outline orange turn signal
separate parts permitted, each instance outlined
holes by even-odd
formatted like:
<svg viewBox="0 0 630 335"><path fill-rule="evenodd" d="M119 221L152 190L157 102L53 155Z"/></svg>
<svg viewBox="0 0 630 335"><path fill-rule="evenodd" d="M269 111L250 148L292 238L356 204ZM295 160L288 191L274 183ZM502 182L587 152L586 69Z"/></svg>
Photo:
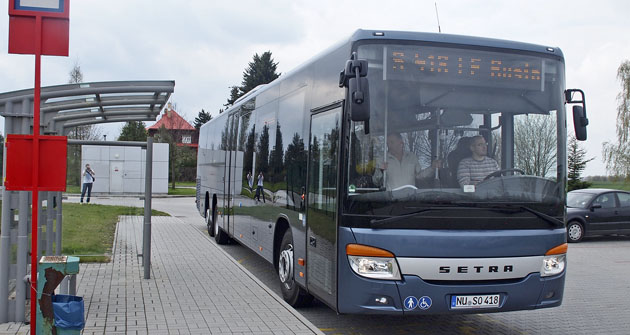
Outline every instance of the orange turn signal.
<svg viewBox="0 0 630 335"><path fill-rule="evenodd" d="M346 247L346 251L347 255L358 256L381 257L395 257L394 254L386 250L374 247L364 245L356 244L348 244Z"/></svg>
<svg viewBox="0 0 630 335"><path fill-rule="evenodd" d="M545 255L551 255L566 254L568 249L568 245L569 244L565 243L564 244L557 246L547 251Z"/></svg>
<svg viewBox="0 0 630 335"><path fill-rule="evenodd" d="M303 266L304 266L305 262L303 258L298 258L298 265Z"/></svg>

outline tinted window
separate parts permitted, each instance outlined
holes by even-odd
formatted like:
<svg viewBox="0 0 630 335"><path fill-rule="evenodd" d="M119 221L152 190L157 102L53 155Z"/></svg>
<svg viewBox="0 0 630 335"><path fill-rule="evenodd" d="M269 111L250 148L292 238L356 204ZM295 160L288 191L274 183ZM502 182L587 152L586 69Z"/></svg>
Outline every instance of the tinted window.
<svg viewBox="0 0 630 335"><path fill-rule="evenodd" d="M599 205L603 208L613 208L616 206L615 202L614 193L607 193L601 195L597 197L593 203L593 205Z"/></svg>
<svg viewBox="0 0 630 335"><path fill-rule="evenodd" d="M581 208L585 208L593 197L593 195L588 193L574 192L569 192L567 195L567 206L570 207Z"/></svg>
<svg viewBox="0 0 630 335"><path fill-rule="evenodd" d="M619 207L630 207L630 194L626 193L621 193L620 191L617 195L619 202Z"/></svg>

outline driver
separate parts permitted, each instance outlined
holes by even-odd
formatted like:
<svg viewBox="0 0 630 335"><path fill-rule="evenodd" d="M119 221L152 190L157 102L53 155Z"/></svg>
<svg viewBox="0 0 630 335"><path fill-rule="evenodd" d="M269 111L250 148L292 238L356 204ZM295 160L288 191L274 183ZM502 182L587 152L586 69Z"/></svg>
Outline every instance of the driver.
<svg viewBox="0 0 630 335"><path fill-rule="evenodd" d="M480 135L472 137L470 148L472 155L468 158L462 159L459 164L457 172L457 178L459 183L462 187L465 185L475 185L484 180L485 177L494 172L499 170L499 166L496 160L487 156L487 144L485 138Z"/></svg>
<svg viewBox="0 0 630 335"><path fill-rule="evenodd" d="M434 161L431 166L424 169L420 168L419 160L416 154L404 150L404 145L402 137L399 133L390 133L387 137L388 154L386 162L380 162L372 178L375 184L382 185L384 171L387 171L386 189L390 190L407 185L411 185L415 187L416 179L431 177L440 164L439 160Z"/></svg>

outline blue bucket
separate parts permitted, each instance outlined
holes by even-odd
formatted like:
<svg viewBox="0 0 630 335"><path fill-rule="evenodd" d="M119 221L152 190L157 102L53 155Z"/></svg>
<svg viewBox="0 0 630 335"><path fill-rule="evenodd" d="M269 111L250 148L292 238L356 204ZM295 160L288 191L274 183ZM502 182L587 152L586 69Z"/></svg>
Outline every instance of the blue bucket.
<svg viewBox="0 0 630 335"><path fill-rule="evenodd" d="M84 312L84 302L83 297L68 295L52 295L52 301L54 316L54 324L56 328L79 330L83 329L85 325Z"/></svg>

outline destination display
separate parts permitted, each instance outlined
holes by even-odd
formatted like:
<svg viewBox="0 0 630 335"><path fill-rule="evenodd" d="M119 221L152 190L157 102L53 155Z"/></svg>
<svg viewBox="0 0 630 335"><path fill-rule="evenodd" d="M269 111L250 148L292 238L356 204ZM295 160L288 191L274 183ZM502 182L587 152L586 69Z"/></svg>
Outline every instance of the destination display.
<svg viewBox="0 0 630 335"><path fill-rule="evenodd" d="M523 55L450 48L419 46L387 46L386 79L391 80L406 80L427 83L509 88L542 91L544 87L544 80L543 63L541 58Z"/></svg>

